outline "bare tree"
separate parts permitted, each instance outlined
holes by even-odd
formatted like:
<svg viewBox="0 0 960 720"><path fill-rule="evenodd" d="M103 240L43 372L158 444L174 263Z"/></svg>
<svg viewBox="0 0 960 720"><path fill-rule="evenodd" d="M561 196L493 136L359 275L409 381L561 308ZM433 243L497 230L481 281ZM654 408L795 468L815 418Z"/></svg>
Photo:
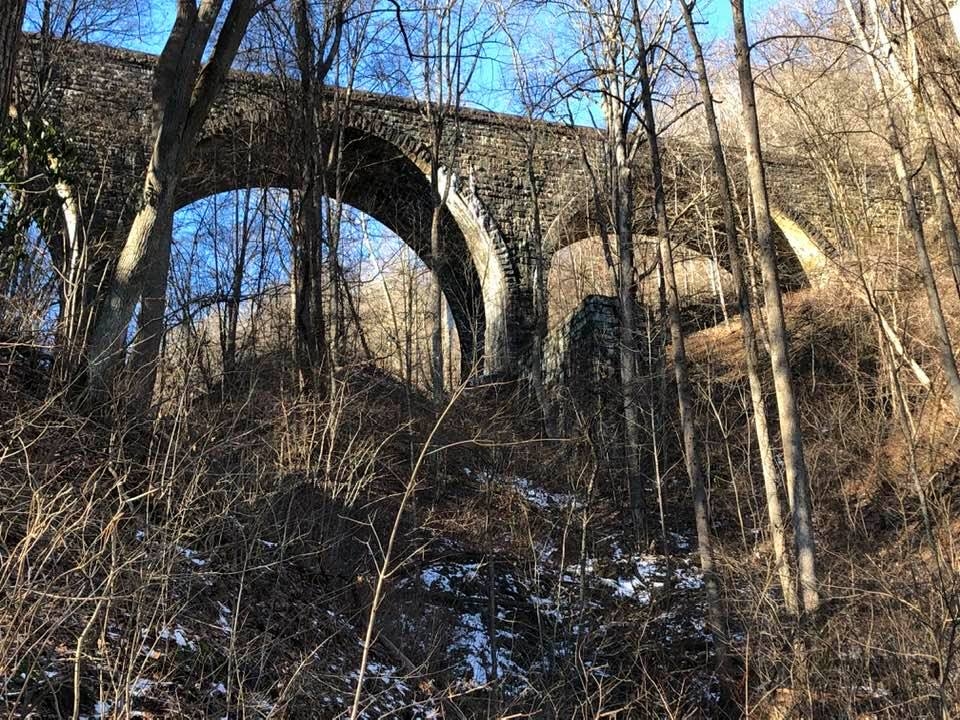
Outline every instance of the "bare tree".
<svg viewBox="0 0 960 720"><path fill-rule="evenodd" d="M320 92L339 50L344 20L343 6L332 7L330 13L325 11L318 37L307 0L294 0L292 7L295 32L296 61L299 78L298 110L300 151L298 186L294 198L292 234L294 251L293 271L291 275L294 325L294 355L301 388L306 389L325 382L324 376L330 362L322 288L320 200L323 184L317 109ZM316 46L324 54L316 58Z"/></svg>
<svg viewBox="0 0 960 720"><path fill-rule="evenodd" d="M730 0L732 9L747 166L763 284L769 350L776 395L789 501L791 507L803 612L816 613L820 603L818 580L816 571L812 500L804 450L799 411L788 354L787 337L776 252L773 242L772 227L760 138L760 132L748 38L742 0Z"/></svg>
<svg viewBox="0 0 960 720"><path fill-rule="evenodd" d="M499 21L510 49L515 81L515 99L520 104L525 122L520 138L524 148L527 192L532 214L530 225L531 242L534 327L530 368L530 381L541 412L545 429L548 434L555 434L555 422L552 404L545 387L544 370L544 346L548 330L548 271L541 208L540 182L535 161L541 141L542 121L556 100L555 84L546 81L537 73L538 58L531 58L525 53L520 38L530 27L513 28L510 23L512 6L505 4L499 8Z"/></svg>
<svg viewBox="0 0 960 720"><path fill-rule="evenodd" d="M27 3L26 0L4 0L3 6L0 10L0 124L4 123L10 102L20 36Z"/></svg>
<svg viewBox="0 0 960 720"><path fill-rule="evenodd" d="M894 97L905 93L910 100L921 134L922 153L935 199L941 231L957 274L956 262L960 260L960 243L957 238L957 230L929 120L924 105L923 89L912 83L896 56L879 7L874 0L867 0L866 8L857 8L851 0L844 0L858 45L866 57L875 88L882 101L886 126L886 138L890 148L906 223L915 245L940 354L941 365L956 409L960 412L960 374L943 310L935 274L927 246L926 235L920 215L909 149L909 136L898 117ZM893 79L892 92L885 81L881 67L881 57ZM919 82L920 74L913 51L913 77ZM916 45L908 34L909 45Z"/></svg>
<svg viewBox="0 0 960 720"><path fill-rule="evenodd" d="M616 279L620 313L620 369L631 508L635 527L640 537L646 536L645 484L641 455L640 430L641 426L638 391L638 273L634 256L635 167L644 135L633 131L642 106L642 86L634 68L644 60L634 37L627 37L634 9L619 0L606 0L596 3L584 0L579 7L581 40L591 78L596 80L605 121L604 140L609 176L609 212L616 239ZM606 225L603 220L607 213L598 211L604 248L608 246ZM598 184L594 188L595 202L599 209L607 203Z"/></svg>
<svg viewBox="0 0 960 720"><path fill-rule="evenodd" d="M774 557L786 606L793 612L798 612L798 606L792 568L786 544L786 532L781 502L779 478L774 460L760 375L756 338L747 285L742 266L737 229L737 223L729 177L705 60L693 18L693 2L679 1L694 57L705 118L712 153L713 167L722 208L730 271L733 279L740 319L758 448L760 455Z"/></svg>
<svg viewBox="0 0 960 720"><path fill-rule="evenodd" d="M671 28L666 15L656 18L649 17L651 6L641 9L637 0L632 0L630 20L637 48L637 73L639 77L644 129L650 156L654 210L658 239L659 259L666 296L667 315L670 331L686 466L691 488L700 562L707 596L708 622L715 639L718 663L721 671L721 682L726 682L726 614L724 610L719 578L716 572L711 529L708 510L702 442L696 423L692 389L689 377L684 335L681 323L679 294L674 269L673 251L666 204L660 144L654 107L654 88L650 66L656 67L655 48L670 47ZM649 43L645 37L645 25L649 22L656 26Z"/></svg>
<svg viewBox="0 0 960 720"><path fill-rule="evenodd" d="M142 299L140 348L131 369L149 379L140 386L148 398L159 348L169 259L170 232L179 175L234 58L247 27L258 7L254 0L233 0L222 22L210 58L202 62L215 28L221 20L222 0L202 0L199 6L191 0L179 0L174 26L157 62L151 96L152 109L151 152L137 210L127 237L119 254L89 338L87 353L87 368L90 385L96 394L106 388L124 338L125 331L137 301Z"/></svg>
<svg viewBox="0 0 960 720"><path fill-rule="evenodd" d="M459 116L465 96L479 64L483 49L494 29L483 25L482 6L459 0L423 0L414 8L403 8L394 0L397 20L407 57L414 67L407 79L408 88L413 94L428 128L429 181L432 206L430 233L431 260L435 274L446 261L458 261L446 257L441 236L441 223L444 208L452 188L453 170L459 151ZM443 299L441 286L437 281L434 299L434 324L431 343L431 373L434 403L439 407L443 399ZM414 15L412 23L406 19L410 13Z"/></svg>

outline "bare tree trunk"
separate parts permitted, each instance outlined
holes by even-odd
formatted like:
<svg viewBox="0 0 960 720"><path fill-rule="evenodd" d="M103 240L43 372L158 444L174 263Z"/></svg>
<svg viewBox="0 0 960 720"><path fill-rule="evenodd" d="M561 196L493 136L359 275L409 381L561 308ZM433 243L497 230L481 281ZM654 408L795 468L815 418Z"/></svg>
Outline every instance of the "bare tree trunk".
<svg viewBox="0 0 960 720"><path fill-rule="evenodd" d="M434 205L432 214L430 238L432 262L434 266L434 289L432 299L432 311L433 323L431 333L431 361L430 365L432 390L434 403L439 407L444 397L443 368L443 294L440 282L440 275L438 271L442 262L442 250L440 236L440 224L442 208L442 201L438 192L434 189ZM436 176L436 164L431 175Z"/></svg>
<svg viewBox="0 0 960 720"><path fill-rule="evenodd" d="M62 201L63 222L61 227L62 249L59 253L62 279L60 286L61 307L57 323L57 352L54 382L60 386L67 386L78 377L78 370L83 366L88 335L93 320L94 302L104 277L94 277L91 259L90 236L96 233L90 228L84 226L81 209L73 188L64 184L57 189Z"/></svg>
<svg viewBox="0 0 960 720"><path fill-rule="evenodd" d="M328 201L326 213L327 220L326 224L328 251L328 258L327 262L330 288L330 311L333 327L333 335L330 350L332 362L336 367L343 363L346 350L346 327L345 296L348 292L339 259L341 220L341 208L338 202L335 210L332 203Z"/></svg>
<svg viewBox="0 0 960 720"><path fill-rule="evenodd" d="M151 273L151 266L164 251L158 246L170 239L155 231L157 221L172 215L179 174L235 56L250 20L258 7L253 0L232 0L209 60L201 66L201 61L220 14L222 0L203 0L198 8L189 0L179 0L174 26L157 62L152 92L153 146L140 199L140 205L119 256L105 297L90 335L87 351L88 377L95 398L108 388L130 318Z"/></svg>
<svg viewBox="0 0 960 720"><path fill-rule="evenodd" d="M294 320L294 356L301 390L326 393L334 370L328 347L322 287L321 216L320 185L322 181L319 142L316 116L317 84L323 81L337 53L342 25L342 13L338 10L332 24L324 27L324 39L333 31L333 42L326 56L318 63L314 51L315 44L307 0L295 0L292 7L296 40L296 53L299 76L299 95L298 100L300 135L299 175L293 226L294 268L293 316Z"/></svg>
<svg viewBox="0 0 960 720"><path fill-rule="evenodd" d="M692 16L692 6L681 0L680 4L695 58L701 95L712 152L714 169L723 212L729 262L738 304L757 441L761 464L774 557L786 606L794 613L799 611L794 578L786 542L786 531L781 502L779 479L773 455L760 376L756 339L748 292L740 255L737 226L729 178L705 61Z"/></svg>
<svg viewBox="0 0 960 720"><path fill-rule="evenodd" d="M548 305L546 268L545 264L539 190L536 179L534 166L535 138L536 129L531 121L526 142L526 158L527 182L533 214L532 227L534 250L533 284L534 300L534 330L531 367L531 381L536 399L540 407L545 431L549 435L555 434L555 426L552 406L545 387L544 370L544 347L548 331L547 324Z"/></svg>
<svg viewBox="0 0 960 720"><path fill-rule="evenodd" d="M244 194L244 205L239 242L235 243L233 265L231 269L230 285L225 304L223 321L222 358L222 375L225 384L229 386L237 369L239 316L242 299L243 282L252 229L250 216L251 212L250 204L251 192L248 188ZM258 205L263 203L264 193L261 191Z"/></svg>
<svg viewBox="0 0 960 720"><path fill-rule="evenodd" d="M956 409L960 412L960 374L942 307L935 274L929 254L913 184L913 174L909 165L906 145L896 118L893 102L885 87L875 53L878 48L871 41L861 18L849 0L844 1L858 42L867 59L874 84L884 103L887 137L898 182L905 222L914 241L940 354L941 365ZM915 102L914 110L921 112L920 124L924 132L926 160L935 162L929 170L935 193L938 188L944 195L937 199L939 217L942 231L949 245L956 236L956 229L948 199L944 191L942 173L925 114ZM870 7L874 22L876 39L886 48L890 45L876 2L871 2ZM899 65L893 57L892 69L902 87L908 91L912 89Z"/></svg>
<svg viewBox="0 0 960 720"><path fill-rule="evenodd" d="M905 45L910 72L908 76L893 49L876 0L870 0L869 7L876 24L877 37L884 47L891 49L886 54L892 74L911 101L913 113L921 133L924 146L924 160L935 204L943 241L947 246L955 288L960 297L960 238L946 185L939 154L927 105L927 94L920 64L915 24L908 2L902 8L906 41Z"/></svg>
<svg viewBox="0 0 960 720"><path fill-rule="evenodd" d="M645 498L645 484L643 480L640 450L640 421L637 379L637 288L633 238L633 172L621 106L624 101L614 93L605 99L608 145L611 155L610 178L617 247L617 286L620 315L620 373L624 421L625 445L632 519L637 538L642 544L647 537Z"/></svg>
<svg viewBox="0 0 960 720"><path fill-rule="evenodd" d="M170 253L173 222L172 212L162 218L158 218L154 232L158 240L158 255L151 264L142 294L136 334L130 351L129 363L131 370L131 393L134 404L148 403L152 399L159 364L160 350L165 328L166 297L170 263Z"/></svg>
<svg viewBox="0 0 960 720"><path fill-rule="evenodd" d="M809 613L816 613L820 603L815 557L815 540L811 492L805 459L800 417L788 354L788 347L782 299L762 155L754 86L742 0L730 0L733 13L737 64L741 97L749 182L754 212L762 278L770 357L774 381L787 481L788 496L791 506L803 609Z"/></svg>
<svg viewBox="0 0 960 720"><path fill-rule="evenodd" d="M691 487L700 562L707 598L707 620L714 637L721 682L725 683L727 642L726 618L720 586L715 566L712 537L707 503L706 480L703 464L701 440L697 431L692 390L689 377L676 280L666 210L660 150L653 104L652 90L647 65L647 54L641 25L637 23L635 28L641 53L637 68L640 77L644 127L650 155L660 263L665 287L681 425L682 429L686 468Z"/></svg>
<svg viewBox="0 0 960 720"><path fill-rule="evenodd" d="M27 3L26 0L5 0L0 11L0 126L5 122L9 106L12 101L12 89L16 66L18 46Z"/></svg>

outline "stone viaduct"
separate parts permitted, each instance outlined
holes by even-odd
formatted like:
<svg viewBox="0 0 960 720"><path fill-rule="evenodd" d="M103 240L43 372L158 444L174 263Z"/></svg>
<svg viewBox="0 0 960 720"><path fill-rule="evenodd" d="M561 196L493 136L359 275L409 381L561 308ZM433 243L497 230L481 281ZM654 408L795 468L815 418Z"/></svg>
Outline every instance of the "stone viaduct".
<svg viewBox="0 0 960 720"><path fill-rule="evenodd" d="M428 178L427 125L421 109L409 99L354 91L348 104L327 95L318 111L329 134L336 116L344 132L342 199L385 225L411 246L436 274L452 308L465 358L482 356L485 373L514 373L523 367L531 334L537 246L528 159L536 181L545 262L561 247L599 233L584 156L596 160L602 155L599 134L593 129L527 121L512 115L464 109L446 141L458 151L442 177L450 185L442 222L443 257L431 258L429 238L431 208ZM43 103L45 116L61 126L77 149L78 184L88 224L105 238L121 237L132 210L130 198L140 187L148 154L149 96L155 56L91 44L57 44L53 49L56 79ZM270 76L233 72L212 112L180 186L180 207L212 194L245 187L290 187L290 157L297 152L289 83ZM787 161L768 163L768 174L781 228L781 265L793 284L808 283L835 251L826 192L819 191L813 172ZM667 152L685 161L668 162L671 198L692 197L703 190L702 178L689 160L706 154L671 143ZM21 43L20 77L23 88L35 87L37 42ZM652 234L653 225L648 197L638 197L637 232ZM698 235L678 221L674 228L679 243Z"/></svg>

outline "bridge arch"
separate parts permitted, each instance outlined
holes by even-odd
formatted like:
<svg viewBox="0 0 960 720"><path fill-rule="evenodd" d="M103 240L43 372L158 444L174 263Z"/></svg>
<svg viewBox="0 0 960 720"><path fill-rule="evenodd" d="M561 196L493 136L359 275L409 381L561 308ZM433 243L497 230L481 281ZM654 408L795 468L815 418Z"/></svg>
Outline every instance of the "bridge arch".
<svg viewBox="0 0 960 720"><path fill-rule="evenodd" d="M340 119L343 135L339 172L341 200L380 222L408 245L433 272L451 308L460 341L463 378L471 371L498 371L509 361L508 338L509 284L502 265L503 242L477 210L483 208L452 173L441 172L441 194L447 197L440 224L442 254L438 259L431 256L430 243L432 212L427 151L417 139L363 113L349 113ZM298 152L296 127L278 111L261 109L229 118L213 117L185 168L178 191L177 208L216 193L248 187L293 187L291 159ZM334 124L321 108L321 139L331 140ZM335 188L337 177L324 177L324 187Z"/></svg>
<svg viewBox="0 0 960 720"><path fill-rule="evenodd" d="M819 283L826 272L832 248L824 248L824 244L806 222L791 211L772 206L771 213L782 283L785 290L793 290ZM555 254L561 249L586 238L599 236L605 225L612 239L614 230L608 218L599 218L596 204L588 191L582 191L573 195L564 205L547 230L544 240L545 255L548 266ZM680 229L681 243L699 253L706 254L706 249ZM637 236L656 233L653 228L638 227L634 230ZM718 261L728 270L725 252L720 252ZM722 227L717 231L722 235Z"/></svg>

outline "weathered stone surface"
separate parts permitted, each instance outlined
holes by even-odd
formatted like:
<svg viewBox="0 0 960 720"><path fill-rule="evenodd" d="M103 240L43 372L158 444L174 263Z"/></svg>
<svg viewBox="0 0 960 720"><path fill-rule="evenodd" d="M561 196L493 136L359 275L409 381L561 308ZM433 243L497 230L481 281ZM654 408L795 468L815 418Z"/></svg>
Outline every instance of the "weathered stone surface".
<svg viewBox="0 0 960 720"><path fill-rule="evenodd" d="M593 129L535 123L511 115L465 109L446 143L457 150L443 178L452 184L443 221L444 257L429 257L430 210L426 120L415 102L402 98L354 91L348 107L332 91L323 98L318 112L328 121L320 131L329 134L336 116L346 131L341 179L343 199L393 229L436 271L453 310L466 359L482 351L487 373L520 371L527 358L532 320L533 257L542 250L533 246L533 215L527 179L527 142L535 141L533 157L547 262L559 248L600 232L584 156L594 163L593 174L603 187L600 136ZM124 232L148 157L149 97L155 57L98 45L61 43L45 47L46 59L53 59L54 77L43 103L46 115L65 129L79 152L79 190L90 226L116 244ZM290 159L298 153L289 79L233 72L213 110L180 185L180 206L220 191L253 186L289 186ZM793 235L781 243L785 274L799 284L807 281L805 270L824 265L824 258L837 251L839 240L833 232L827 196L808 169L788 161L769 162L771 190L781 217L793 221ZM675 160L666 162L672 200L679 205L704 191L700 170L707 166L703 149L672 144L666 152ZM20 80L26 92L35 87L40 44L30 41L21 44ZM653 230L649 199L638 193L637 233ZM680 240L695 246L703 228L685 227L682 217L674 229ZM805 244L796 255L795 243Z"/></svg>

